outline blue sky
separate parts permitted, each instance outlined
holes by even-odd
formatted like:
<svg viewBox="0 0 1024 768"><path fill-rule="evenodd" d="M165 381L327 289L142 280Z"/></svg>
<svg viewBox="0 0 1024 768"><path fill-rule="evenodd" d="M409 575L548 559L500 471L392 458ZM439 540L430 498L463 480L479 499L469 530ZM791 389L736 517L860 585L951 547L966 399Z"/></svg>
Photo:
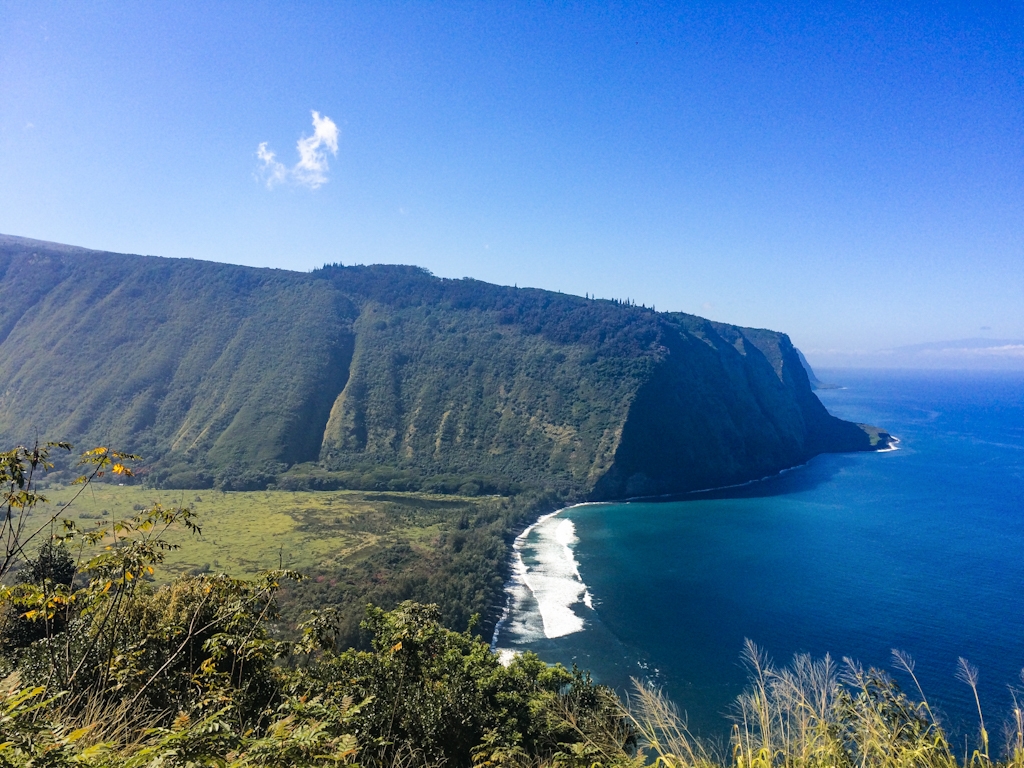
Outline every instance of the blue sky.
<svg viewBox="0 0 1024 768"><path fill-rule="evenodd" d="M971 337L1024 339L1024 5L1006 4L799 4L206 3L0 2L0 232L103 249L304 270L326 263L416 263L438 274L612 297L788 332L813 362L827 365L884 347ZM270 166L257 155L260 145L275 155Z"/></svg>

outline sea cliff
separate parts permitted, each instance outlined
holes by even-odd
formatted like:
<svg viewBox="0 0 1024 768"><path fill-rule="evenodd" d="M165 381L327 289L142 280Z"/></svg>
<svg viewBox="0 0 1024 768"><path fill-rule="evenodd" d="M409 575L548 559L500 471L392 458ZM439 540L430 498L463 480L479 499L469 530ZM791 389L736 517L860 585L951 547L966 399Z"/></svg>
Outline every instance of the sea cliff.
<svg viewBox="0 0 1024 768"><path fill-rule="evenodd" d="M332 265L308 274L205 262L107 253L0 235L0 438L7 444L40 436L117 445L144 455L151 481L181 487L261 487L277 483L322 487L453 488L472 494L535 486L578 500L683 492L761 477L824 452L873 449L868 431L830 416L815 396L790 339L780 332L743 328L614 301L434 277L418 267Z"/></svg>

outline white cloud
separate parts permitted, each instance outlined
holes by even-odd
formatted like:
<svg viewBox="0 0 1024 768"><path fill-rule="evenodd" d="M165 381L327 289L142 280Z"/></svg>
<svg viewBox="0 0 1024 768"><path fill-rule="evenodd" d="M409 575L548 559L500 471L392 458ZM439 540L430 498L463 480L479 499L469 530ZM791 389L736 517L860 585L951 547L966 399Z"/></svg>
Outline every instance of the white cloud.
<svg viewBox="0 0 1024 768"><path fill-rule="evenodd" d="M261 176L265 179L268 188L272 188L277 184L283 182L287 176L287 170L283 164L276 160L275 153L267 149L267 142L261 142L257 151L257 155L264 165L261 168Z"/></svg>
<svg viewBox="0 0 1024 768"><path fill-rule="evenodd" d="M312 118L314 129L313 135L301 137L296 145L300 160L293 168L289 169L277 159L275 153L268 149L268 142L262 142L257 149L257 156L262 163L259 176L266 181L268 189L289 180L315 190L327 182L328 163L327 154L337 155L339 131L335 123L328 116L322 116L316 111L312 111Z"/></svg>
<svg viewBox="0 0 1024 768"><path fill-rule="evenodd" d="M328 117L322 117L314 110L312 116L315 133L309 137L304 137L298 141L297 147L300 158L292 173L298 182L315 189L327 181L326 173L328 169L326 150L333 155L337 154L339 132L335 123Z"/></svg>

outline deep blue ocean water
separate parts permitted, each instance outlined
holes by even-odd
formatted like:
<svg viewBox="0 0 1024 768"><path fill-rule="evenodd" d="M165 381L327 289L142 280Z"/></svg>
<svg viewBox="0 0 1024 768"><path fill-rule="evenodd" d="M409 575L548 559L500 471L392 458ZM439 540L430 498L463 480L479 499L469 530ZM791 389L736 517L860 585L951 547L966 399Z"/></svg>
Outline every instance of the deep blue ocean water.
<svg viewBox="0 0 1024 768"><path fill-rule="evenodd" d="M977 730L971 691L954 677L959 655L979 668L982 705L994 740L1011 702L1007 684L1020 684L1024 657L1024 373L845 371L819 371L819 377L846 387L817 393L830 412L842 418L879 425L900 438L894 452L819 456L808 464L759 483L678 501L580 506L535 526L520 542L521 563L513 610L498 636L499 648L536 651L547 661L576 662L601 681L625 690L634 676L659 684L688 715L692 727L709 737L726 733L725 712L746 681L740 658L744 638L751 638L779 664L798 652L849 658L891 670L890 649L902 649L915 657L920 683L949 730L961 737ZM892 675L909 690L912 683L895 670Z"/></svg>

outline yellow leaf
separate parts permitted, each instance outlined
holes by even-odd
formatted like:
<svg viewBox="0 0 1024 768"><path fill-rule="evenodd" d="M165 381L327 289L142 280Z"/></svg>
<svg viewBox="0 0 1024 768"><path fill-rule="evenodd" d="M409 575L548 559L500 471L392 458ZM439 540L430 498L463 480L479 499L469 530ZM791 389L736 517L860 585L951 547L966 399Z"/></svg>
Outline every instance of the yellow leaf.
<svg viewBox="0 0 1024 768"><path fill-rule="evenodd" d="M92 728L94 724L91 724L73 731L66 737L68 741L74 742L86 735Z"/></svg>
<svg viewBox="0 0 1024 768"><path fill-rule="evenodd" d="M96 756L105 755L110 749L110 744L101 742L89 746L82 750L77 757L86 760Z"/></svg>
<svg viewBox="0 0 1024 768"><path fill-rule="evenodd" d="M114 474L128 476L134 476L130 469L121 463L117 463L113 465L112 471Z"/></svg>

